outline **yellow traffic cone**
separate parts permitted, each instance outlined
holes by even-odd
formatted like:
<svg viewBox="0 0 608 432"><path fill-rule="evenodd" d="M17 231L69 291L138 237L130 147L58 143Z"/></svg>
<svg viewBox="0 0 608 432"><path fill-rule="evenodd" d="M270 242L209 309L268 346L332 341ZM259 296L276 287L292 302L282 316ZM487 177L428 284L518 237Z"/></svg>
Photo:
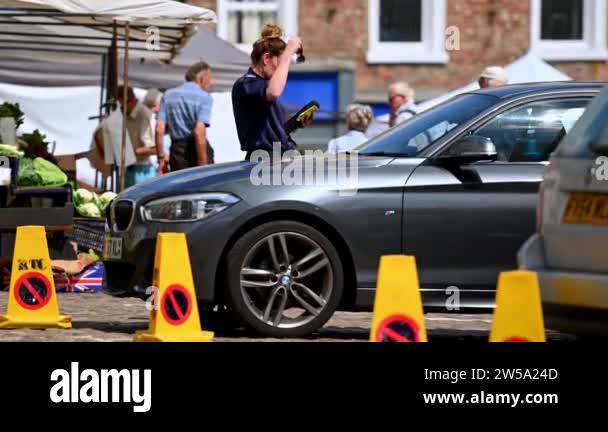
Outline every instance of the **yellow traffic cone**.
<svg viewBox="0 0 608 432"><path fill-rule="evenodd" d="M71 328L71 317L60 315L45 231L44 227L18 227L14 252L8 301L7 314L0 316L0 329L29 328L55 328L66 329Z"/></svg>
<svg viewBox="0 0 608 432"><path fill-rule="evenodd" d="M381 258L370 339L371 342L427 342L427 337L415 258L406 256L385 256Z"/></svg>
<svg viewBox="0 0 608 432"><path fill-rule="evenodd" d="M160 233L157 240L153 281L153 285L158 290L156 300L150 315L149 329L144 332L138 332L134 338L135 342L209 342L213 340L214 333L202 331L201 327L186 238L184 234Z"/></svg>
<svg viewBox="0 0 608 432"><path fill-rule="evenodd" d="M496 308L493 320L490 342L545 342L546 340L539 285L537 275L534 273L523 271L501 273L498 284L496 302Z"/></svg>

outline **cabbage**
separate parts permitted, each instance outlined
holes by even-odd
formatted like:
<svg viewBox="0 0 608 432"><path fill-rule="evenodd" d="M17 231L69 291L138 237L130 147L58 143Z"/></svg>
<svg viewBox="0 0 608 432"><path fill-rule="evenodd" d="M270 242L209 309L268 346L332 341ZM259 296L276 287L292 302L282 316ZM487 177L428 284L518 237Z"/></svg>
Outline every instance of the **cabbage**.
<svg viewBox="0 0 608 432"><path fill-rule="evenodd" d="M93 203L95 198L93 193L85 189L78 189L74 194L74 200L75 204L80 205L89 203Z"/></svg>
<svg viewBox="0 0 608 432"><path fill-rule="evenodd" d="M116 194L112 192L107 192L98 197L98 198L96 202L101 212L102 216L106 217L106 213L112 201L116 198L117 194Z"/></svg>
<svg viewBox="0 0 608 432"><path fill-rule="evenodd" d="M111 202L118 196L112 192L106 192L100 196L93 192L83 189L78 189L74 194L74 204L78 213L82 216L96 218L105 217L107 209L108 209Z"/></svg>
<svg viewBox="0 0 608 432"><path fill-rule="evenodd" d="M99 198L100 202L107 207L117 196L117 194L113 192L104 192Z"/></svg>
<svg viewBox="0 0 608 432"><path fill-rule="evenodd" d="M82 204L76 207L76 209L80 215L85 216L83 217L100 218L101 216L101 212L99 208L93 202L89 202L89 203Z"/></svg>
<svg viewBox="0 0 608 432"><path fill-rule="evenodd" d="M96 206L101 210L102 207L101 204L100 200L99 195L93 192L92 194L93 198L92 203Z"/></svg>

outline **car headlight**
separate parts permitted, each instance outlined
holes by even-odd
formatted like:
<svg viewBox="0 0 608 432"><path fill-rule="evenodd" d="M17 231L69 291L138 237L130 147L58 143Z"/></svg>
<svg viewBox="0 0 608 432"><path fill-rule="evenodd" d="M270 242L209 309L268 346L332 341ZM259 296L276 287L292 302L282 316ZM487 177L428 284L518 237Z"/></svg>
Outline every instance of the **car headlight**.
<svg viewBox="0 0 608 432"><path fill-rule="evenodd" d="M156 222L192 222L202 220L210 217L230 207L241 200L234 195L222 193L202 193L204 194L188 195L171 197L155 200L145 204L142 208L142 216L144 220Z"/></svg>

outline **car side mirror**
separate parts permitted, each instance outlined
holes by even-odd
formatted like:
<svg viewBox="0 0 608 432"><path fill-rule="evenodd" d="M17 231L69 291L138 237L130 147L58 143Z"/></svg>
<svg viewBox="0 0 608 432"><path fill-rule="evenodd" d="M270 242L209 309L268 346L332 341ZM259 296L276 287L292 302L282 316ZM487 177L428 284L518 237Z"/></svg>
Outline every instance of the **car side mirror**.
<svg viewBox="0 0 608 432"><path fill-rule="evenodd" d="M498 157L497 149L491 139L483 136L470 135L463 138L451 145L449 149L438 157L437 160L444 163L465 165L483 161L496 161Z"/></svg>
<svg viewBox="0 0 608 432"><path fill-rule="evenodd" d="M597 155L602 156L608 156L608 127L605 123L601 125L597 125L597 127L590 128L586 131L588 135L587 139L589 143L588 147ZM602 112L603 115L606 111L605 109Z"/></svg>
<svg viewBox="0 0 608 432"><path fill-rule="evenodd" d="M608 142L594 141L590 146L592 151L596 154L602 156L608 156Z"/></svg>

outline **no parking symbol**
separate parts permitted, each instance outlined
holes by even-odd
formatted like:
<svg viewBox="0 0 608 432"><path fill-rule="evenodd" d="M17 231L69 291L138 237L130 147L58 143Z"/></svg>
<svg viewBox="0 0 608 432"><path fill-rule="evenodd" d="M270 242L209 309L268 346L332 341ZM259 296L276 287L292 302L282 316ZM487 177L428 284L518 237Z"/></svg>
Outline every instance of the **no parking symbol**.
<svg viewBox="0 0 608 432"><path fill-rule="evenodd" d="M192 299L190 294L182 285L173 285L168 287L161 300L161 312L167 322L173 325L181 325L185 323L190 316L192 309Z"/></svg>
<svg viewBox="0 0 608 432"><path fill-rule="evenodd" d="M400 315L396 315L387 318L379 325L375 336L376 338L375 342L390 342L405 343L420 342L420 332L419 327L415 321L408 317Z"/></svg>
<svg viewBox="0 0 608 432"><path fill-rule="evenodd" d="M47 277L39 273L30 272L23 275L16 281L14 293L16 300L19 304L22 307L29 310L37 310L42 308L48 304L51 298L52 292L52 287L50 282Z"/></svg>

